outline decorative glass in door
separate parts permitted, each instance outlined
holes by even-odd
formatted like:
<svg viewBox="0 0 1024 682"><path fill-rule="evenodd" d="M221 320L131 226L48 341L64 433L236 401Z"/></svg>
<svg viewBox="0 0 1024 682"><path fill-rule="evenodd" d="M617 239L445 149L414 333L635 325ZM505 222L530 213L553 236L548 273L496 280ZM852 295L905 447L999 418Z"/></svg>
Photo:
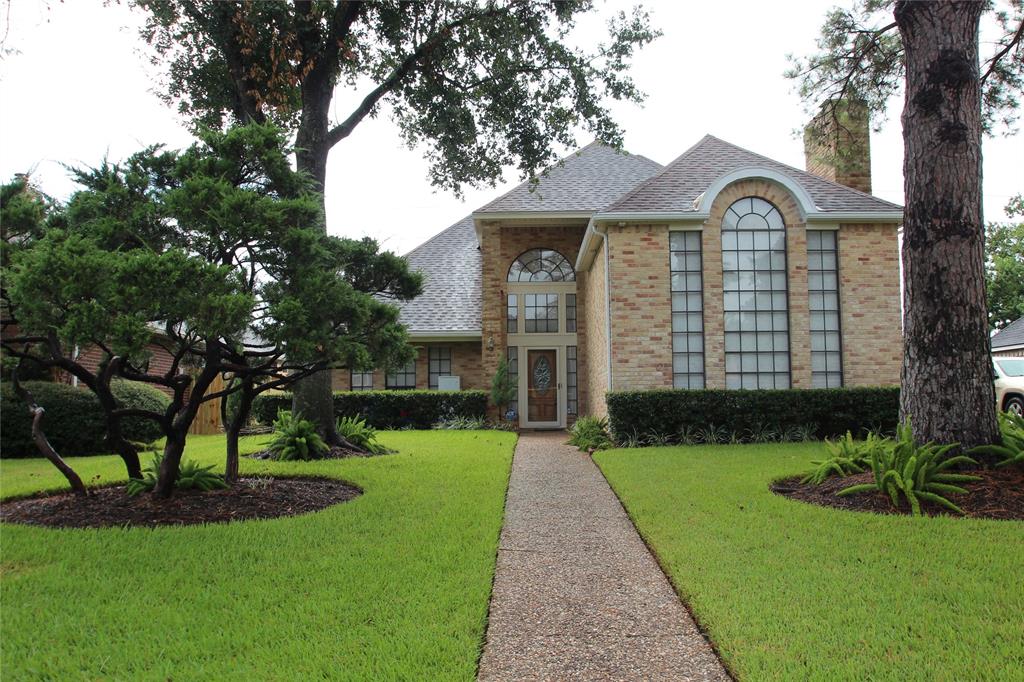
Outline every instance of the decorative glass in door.
<svg viewBox="0 0 1024 682"><path fill-rule="evenodd" d="M552 349L544 350L527 350L528 379L527 392L527 421L534 423L558 423L557 409L558 403L556 351Z"/></svg>

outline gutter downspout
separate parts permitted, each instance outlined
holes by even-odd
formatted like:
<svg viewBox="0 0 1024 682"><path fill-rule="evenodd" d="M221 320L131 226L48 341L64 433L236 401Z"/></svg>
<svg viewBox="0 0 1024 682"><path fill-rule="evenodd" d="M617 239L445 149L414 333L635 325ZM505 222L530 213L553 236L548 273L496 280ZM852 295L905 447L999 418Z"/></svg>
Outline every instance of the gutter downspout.
<svg viewBox="0 0 1024 682"><path fill-rule="evenodd" d="M607 234L607 226L602 229L598 229L592 219L588 225L588 231L601 237L604 255L605 274L606 336L607 370L608 380L608 391L613 390L612 361L612 321L610 299L610 272L609 249Z"/></svg>

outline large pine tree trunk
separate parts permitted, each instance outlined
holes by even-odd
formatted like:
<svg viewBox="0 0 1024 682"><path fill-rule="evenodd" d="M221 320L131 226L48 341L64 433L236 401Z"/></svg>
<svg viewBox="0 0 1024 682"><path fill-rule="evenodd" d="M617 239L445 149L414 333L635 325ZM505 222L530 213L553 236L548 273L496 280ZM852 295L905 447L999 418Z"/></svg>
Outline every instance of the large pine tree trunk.
<svg viewBox="0 0 1024 682"><path fill-rule="evenodd" d="M303 88L303 109L296 139L296 166L299 171L307 173L314 183L314 188L320 195L323 220L322 229L326 232L326 214L323 195L326 182L326 167L330 146L327 140L328 124L328 109L334 81L325 84L309 79ZM327 443L338 446L339 440L335 427L330 370L325 370L308 376L295 384L292 411L297 417L312 421Z"/></svg>
<svg viewBox="0 0 1024 682"><path fill-rule="evenodd" d="M988 336L984 276L984 234L981 209L981 134L978 35L979 18L985 8L982 2L947 0L930 1L902 0L894 7L906 54L906 99L902 120L905 144L905 209L902 259L904 271L904 361L902 369L901 418L911 418L917 441L959 442L965 448L997 441L998 435Z"/></svg>

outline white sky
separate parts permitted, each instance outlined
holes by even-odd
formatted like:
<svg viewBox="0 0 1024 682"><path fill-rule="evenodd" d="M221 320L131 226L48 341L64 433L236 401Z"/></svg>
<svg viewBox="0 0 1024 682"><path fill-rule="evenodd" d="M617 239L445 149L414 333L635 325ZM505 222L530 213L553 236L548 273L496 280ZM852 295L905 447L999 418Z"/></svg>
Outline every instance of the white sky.
<svg viewBox="0 0 1024 682"><path fill-rule="evenodd" d="M47 193L63 199L75 188L60 163L96 165L105 154L116 161L152 142L182 148L192 141L174 111L164 106L153 93L156 72L140 54L139 17L123 5L104 7L101 0L50 1L12 0L7 46L19 52L0 61L0 179L28 170ZM666 164L707 133L802 169L802 141L791 134L808 118L784 76L786 53L806 54L811 50L824 14L835 0L803 0L783 4L757 1L692 3L673 0L651 0L645 3L665 35L638 55L631 74L649 97L643 106L619 105L613 111L626 133L626 149ZM419 151L405 149L389 119L366 120L331 152L326 193L329 229L334 234L353 236L371 235L402 254L519 182L511 171L497 188L467 189L464 201L429 186L426 164ZM984 142L984 209L986 220L1004 220L1003 208L1010 196L1024 190L1024 137L990 138ZM885 199L902 203L902 140L899 122L902 98L893 101L888 122L872 139L873 193ZM601 16L581 27L580 33L602 40L603 18L634 3L611 1L598 4Z"/></svg>

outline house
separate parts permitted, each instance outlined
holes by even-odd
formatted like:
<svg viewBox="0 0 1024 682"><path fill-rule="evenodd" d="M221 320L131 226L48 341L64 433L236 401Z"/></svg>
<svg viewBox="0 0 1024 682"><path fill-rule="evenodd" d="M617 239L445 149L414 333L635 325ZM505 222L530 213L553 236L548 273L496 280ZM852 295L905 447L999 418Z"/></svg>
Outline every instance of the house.
<svg viewBox="0 0 1024 682"><path fill-rule="evenodd" d="M708 135L666 166L592 142L547 171L535 186L525 182L482 207L407 254L410 265L425 274L425 294L400 308L419 356L405 367L368 373L335 371L334 385L337 390L443 388L446 376L458 377L461 388L488 388L501 354L506 354L520 389L512 408L523 428L560 428L581 414L605 414L607 390L680 388L777 389L898 384L902 352L897 232L903 208L871 196L867 120L860 127L808 144L808 172L794 168Z"/></svg>
<svg viewBox="0 0 1024 682"><path fill-rule="evenodd" d="M1024 316L1016 320L999 331L991 337L991 343L992 355L996 357L1024 357Z"/></svg>

